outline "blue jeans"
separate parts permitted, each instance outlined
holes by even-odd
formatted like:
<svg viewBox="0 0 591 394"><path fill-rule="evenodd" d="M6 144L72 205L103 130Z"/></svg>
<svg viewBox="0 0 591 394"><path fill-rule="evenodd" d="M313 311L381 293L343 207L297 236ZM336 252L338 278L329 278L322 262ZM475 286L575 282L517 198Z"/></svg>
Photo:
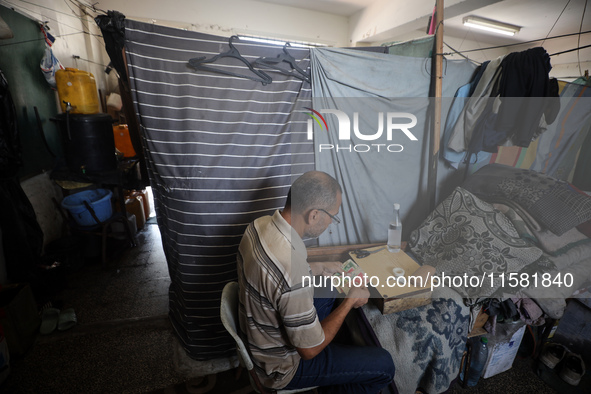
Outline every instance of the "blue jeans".
<svg viewBox="0 0 591 394"><path fill-rule="evenodd" d="M336 393L351 394L362 393L375 394L393 381L395 369L391 355L386 350L377 347L353 346L331 343L319 354L311 360L301 360L295 375L291 381L285 388L292 389L319 386L319 393ZM332 310L334 299L314 299L315 306L320 320L324 319Z"/></svg>

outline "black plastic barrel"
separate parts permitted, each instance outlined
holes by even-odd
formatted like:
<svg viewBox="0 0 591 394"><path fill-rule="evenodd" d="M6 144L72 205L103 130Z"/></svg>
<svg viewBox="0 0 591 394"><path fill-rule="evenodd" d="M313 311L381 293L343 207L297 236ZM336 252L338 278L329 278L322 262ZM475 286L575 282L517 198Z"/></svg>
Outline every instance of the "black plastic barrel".
<svg viewBox="0 0 591 394"><path fill-rule="evenodd" d="M110 115L101 113L97 114L61 114L56 117L61 131L64 148L66 164L70 170L79 173L89 173L115 170L117 167L117 162L115 152L115 147L112 124L113 120Z"/></svg>

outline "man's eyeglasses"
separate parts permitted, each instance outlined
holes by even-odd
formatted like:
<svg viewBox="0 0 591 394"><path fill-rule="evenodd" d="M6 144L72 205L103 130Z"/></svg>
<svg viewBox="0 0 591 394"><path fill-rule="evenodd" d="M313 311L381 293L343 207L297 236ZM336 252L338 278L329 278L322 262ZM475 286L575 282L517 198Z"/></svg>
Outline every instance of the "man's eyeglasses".
<svg viewBox="0 0 591 394"><path fill-rule="evenodd" d="M340 224L341 222L341 220L335 215L330 214L329 212L323 209L317 208L316 209L325 213L337 224Z"/></svg>

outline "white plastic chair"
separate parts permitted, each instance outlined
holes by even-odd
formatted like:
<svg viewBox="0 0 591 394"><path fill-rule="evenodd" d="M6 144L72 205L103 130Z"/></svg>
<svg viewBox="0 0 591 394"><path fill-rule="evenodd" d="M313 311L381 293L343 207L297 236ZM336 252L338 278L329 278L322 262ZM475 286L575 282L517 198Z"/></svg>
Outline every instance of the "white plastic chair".
<svg viewBox="0 0 591 394"><path fill-rule="evenodd" d="M266 388L260 382L257 375L252 361L244 343L238 333L239 288L237 282L231 282L226 284L222 292L220 312L221 321L225 328L235 341L240 364L248 370L250 381L252 386L258 393L265 394L288 394L301 393L309 391L313 391L315 387L290 390L277 390Z"/></svg>

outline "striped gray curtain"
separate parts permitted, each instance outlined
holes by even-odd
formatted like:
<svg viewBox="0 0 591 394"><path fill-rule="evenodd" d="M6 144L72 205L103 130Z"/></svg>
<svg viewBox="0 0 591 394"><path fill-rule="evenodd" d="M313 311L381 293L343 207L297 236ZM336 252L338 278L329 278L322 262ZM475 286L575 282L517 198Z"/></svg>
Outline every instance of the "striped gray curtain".
<svg viewBox="0 0 591 394"><path fill-rule="evenodd" d="M313 145L306 140L306 119L301 114L305 105L310 106L311 89L309 84L293 77L270 72L273 82L267 85L248 79L206 71L197 71L188 64L189 59L202 56L209 58L229 49L227 38L125 20L126 51L130 81L136 112L141 124L142 139L155 201L155 210L172 283L170 287L169 315L177 335L191 357L199 361L228 356L234 352L233 342L222 326L219 317L220 295L225 283L236 279L236 251L247 223L283 206L292 180L304 172L314 169ZM250 62L262 56L275 57L283 48L278 46L234 40L235 48ZM251 73L247 66L234 59L225 59L209 65L243 75ZM309 66L309 49L293 48L288 49L304 70Z"/></svg>

